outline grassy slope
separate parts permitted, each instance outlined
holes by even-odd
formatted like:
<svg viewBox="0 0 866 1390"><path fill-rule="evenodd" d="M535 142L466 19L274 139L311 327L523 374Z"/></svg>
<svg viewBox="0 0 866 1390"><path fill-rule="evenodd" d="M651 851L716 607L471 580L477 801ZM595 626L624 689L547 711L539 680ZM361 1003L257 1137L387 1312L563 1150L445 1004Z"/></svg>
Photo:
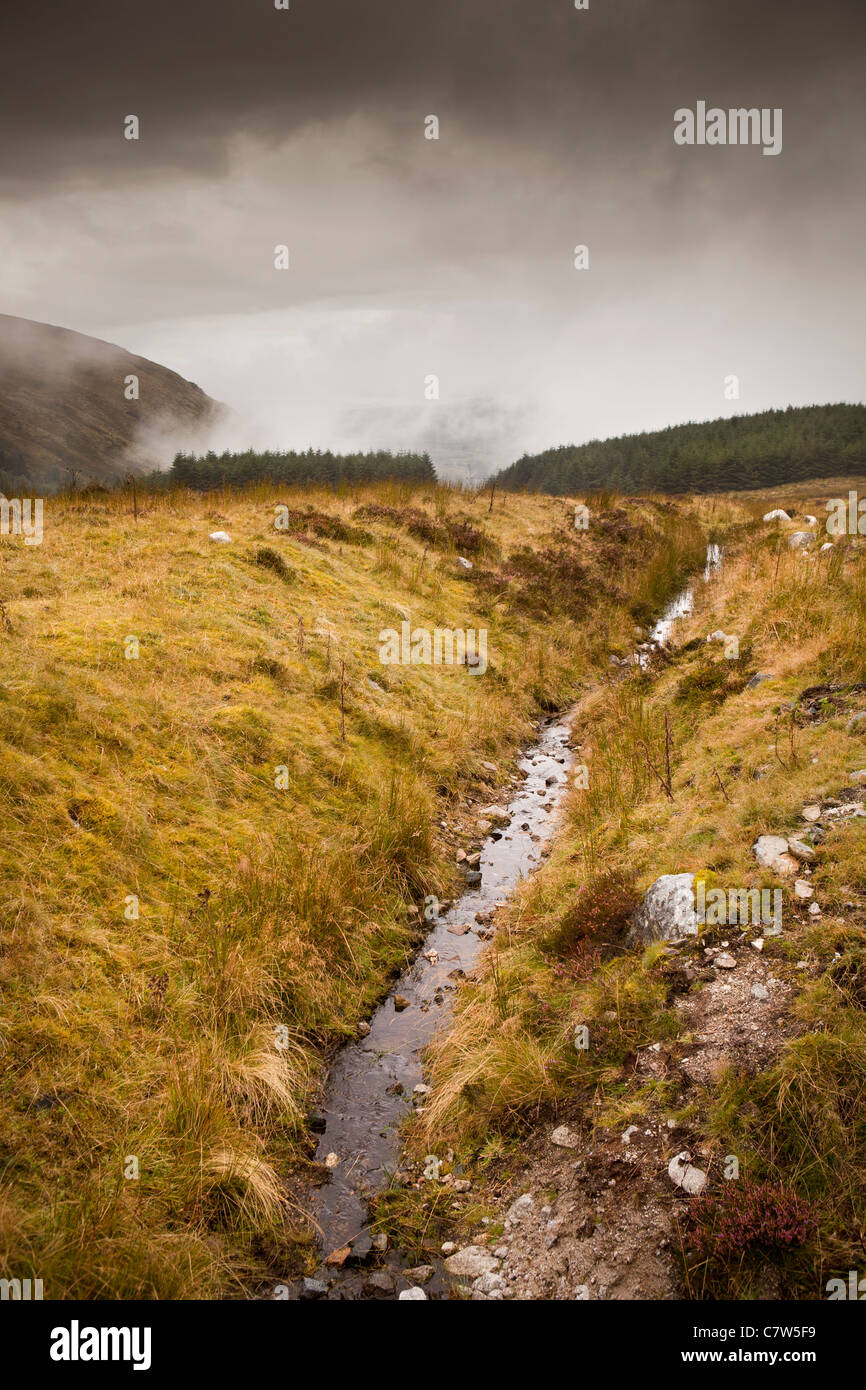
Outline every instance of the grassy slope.
<svg viewBox="0 0 866 1390"><path fill-rule="evenodd" d="M325 1047L352 1032L412 948L414 929L406 907L429 890L448 892L454 839L470 796L492 797L496 780L479 762L498 759L503 772L539 710L573 696L611 645L630 641L634 619L665 596L703 544L704 525L668 502L608 511L589 537L575 532L568 509L550 499L499 498L490 517L486 499L386 486L342 495L254 491L234 496L148 498L136 524L126 498L49 500L42 547L0 546L4 630L0 717L0 848L4 885L1 973L4 1081L0 1112L0 1270L45 1280L46 1297L206 1297L236 1289L268 1271L284 1275L300 1257L291 1179L310 1151L304 1120ZM410 613L414 624L489 628L489 670L483 678L449 667L382 668L377 633ZM303 534L274 531L275 503L319 509ZM433 547L407 534L407 504L441 527ZM440 532L448 529L480 547L467 574ZM352 521L356 505L371 502L397 509L391 518ZM340 672L345 665L345 741L341 738ZM231 547L207 541L216 527L231 532ZM138 659L124 657L129 637L139 639ZM274 786L279 766L288 767L288 788ZM467 520L484 534L459 532Z"/></svg>
<svg viewBox="0 0 866 1390"><path fill-rule="evenodd" d="M776 534L757 520L767 503L756 498L719 500L719 514L733 521L723 575L704 592L695 615L678 630L676 660L650 677L638 676L582 700L575 733L589 771L589 788L571 793L566 826L547 865L516 898L477 984L464 989L457 1027L431 1054L434 1093L418 1126L419 1152L442 1152L445 1144L474 1159L477 1176L490 1161L492 1186L520 1153L519 1137L538 1115L561 1107L587 1135L619 1132L643 1115L676 1120L712 1158L711 1190L724 1196L720 1160L734 1152L748 1180L775 1182L809 1200L817 1223L806 1244L778 1257L782 1286L789 1297L822 1297L826 1278L862 1266L866 1210L864 1101L866 1094L866 822L858 819L829 831L812 880L823 914L816 920L793 901L791 880L785 881L784 936L765 945L769 966L796 990L789 1042L780 1038L776 1062L756 1078L732 1066L683 1106L681 1083L647 1078L633 1068L636 1047L682 1034L662 948L626 950L619 924L641 892L662 872L707 871L722 886L775 886L782 882L757 867L750 848L759 833L797 833L802 805L836 794L866 762L866 742L844 728L851 709L866 708L866 696L844 689L866 678L866 545L842 537L832 555L804 558L779 547ZM735 1259L711 1253L683 1268L686 1296L749 1296L768 1253L758 1245ZM663 762L663 713L670 716L674 748L673 803L649 770L641 741ZM814 720L792 709L804 689L823 682L843 687ZM702 639L718 628L740 639L740 661L730 662ZM588 1024L593 1045L587 1054L574 1051L573 1034L577 1022ZM803 509L819 515L827 490L801 489ZM758 668L776 679L746 691L744 682ZM729 927L706 931L710 944L732 933ZM838 952L846 968L826 973ZM844 480L832 495L847 495Z"/></svg>

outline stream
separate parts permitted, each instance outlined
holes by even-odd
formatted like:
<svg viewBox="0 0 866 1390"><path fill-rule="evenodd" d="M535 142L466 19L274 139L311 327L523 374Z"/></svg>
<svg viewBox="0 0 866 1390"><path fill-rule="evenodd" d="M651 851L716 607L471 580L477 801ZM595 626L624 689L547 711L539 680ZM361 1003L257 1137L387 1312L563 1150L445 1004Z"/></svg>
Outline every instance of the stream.
<svg viewBox="0 0 866 1390"><path fill-rule="evenodd" d="M314 1279L295 1288L293 1297L356 1298L374 1296L364 1264L373 1251L368 1222L368 1201L387 1186L401 1159L400 1126L412 1109L414 1088L423 1086L422 1056L426 1047L451 1018L459 980L474 969L492 932L491 920L521 880L539 868L555 830L573 756L569 743L571 728L567 715L541 724L538 740L524 755L510 792L498 792L506 817L492 826L482 845L478 883L468 874L466 890L445 911L429 898L424 913L430 929L412 965L401 975L369 1021L369 1034L344 1046L334 1058L319 1119L316 1159L329 1167L328 1177L310 1196L310 1213L317 1226L321 1257L352 1247L342 1266L321 1267ZM669 605L629 664L648 666L652 649L666 643L676 622L693 611L694 585L689 585ZM441 1261L432 1262L437 1272L424 1289L428 1296L446 1295L450 1281L441 1272ZM395 1281L408 1262L392 1249L385 1258L384 1270ZM708 546L704 582L720 568L721 553L717 545ZM423 1091L414 1098L423 1105Z"/></svg>

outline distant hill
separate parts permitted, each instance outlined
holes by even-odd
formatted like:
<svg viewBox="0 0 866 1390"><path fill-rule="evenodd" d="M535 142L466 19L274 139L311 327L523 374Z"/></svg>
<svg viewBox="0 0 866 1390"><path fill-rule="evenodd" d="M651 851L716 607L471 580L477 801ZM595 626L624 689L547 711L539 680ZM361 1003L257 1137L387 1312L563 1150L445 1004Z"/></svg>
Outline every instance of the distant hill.
<svg viewBox="0 0 866 1390"><path fill-rule="evenodd" d="M506 489L558 494L611 489L619 491L704 492L742 490L823 477L866 473L866 406L838 404L783 409L671 427L663 430L550 449L536 455L525 455L497 474L498 485Z"/></svg>
<svg viewBox="0 0 866 1390"><path fill-rule="evenodd" d="M0 489L9 495L39 489L47 492L70 484L107 483L127 473L141 473L170 460L177 449L207 447L211 429L229 414L228 409L173 371L103 341L67 329L0 314ZM125 378L134 375L139 378L139 399L125 400Z"/></svg>

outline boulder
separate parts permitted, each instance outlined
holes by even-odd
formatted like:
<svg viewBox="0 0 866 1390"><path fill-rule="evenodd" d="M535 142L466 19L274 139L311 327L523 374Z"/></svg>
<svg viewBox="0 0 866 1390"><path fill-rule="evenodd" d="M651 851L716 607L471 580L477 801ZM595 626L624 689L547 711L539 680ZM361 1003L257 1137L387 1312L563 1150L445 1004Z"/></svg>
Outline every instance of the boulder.
<svg viewBox="0 0 866 1390"><path fill-rule="evenodd" d="M689 873L663 875L654 882L647 891L641 904L634 915L629 935L629 942L647 944L657 941L669 941L685 936L694 936L698 934L698 919L695 909L694 874Z"/></svg>
<svg viewBox="0 0 866 1390"><path fill-rule="evenodd" d="M796 531L788 539L788 548L796 550L806 550L816 539L815 533L808 531Z"/></svg>

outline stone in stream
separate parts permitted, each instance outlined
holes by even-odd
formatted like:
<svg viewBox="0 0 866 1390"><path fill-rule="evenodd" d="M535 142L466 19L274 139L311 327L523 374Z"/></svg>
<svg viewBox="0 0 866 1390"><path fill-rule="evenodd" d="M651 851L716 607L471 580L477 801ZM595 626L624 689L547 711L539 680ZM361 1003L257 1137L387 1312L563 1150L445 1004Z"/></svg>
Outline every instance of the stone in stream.
<svg viewBox="0 0 866 1390"><path fill-rule="evenodd" d="M364 1282L364 1291L368 1296L389 1295L395 1291L396 1283L394 1276L386 1270L376 1270L368 1275Z"/></svg>
<svg viewBox="0 0 866 1390"><path fill-rule="evenodd" d="M394 996L394 1006L396 1012L402 1012L410 1006L410 1002L409 999L402 995L398 994Z"/></svg>
<svg viewBox="0 0 866 1390"><path fill-rule="evenodd" d="M421 1265L402 1271L402 1276L409 1282L413 1284L423 1284L429 1282L434 1276L435 1270L432 1265Z"/></svg>

